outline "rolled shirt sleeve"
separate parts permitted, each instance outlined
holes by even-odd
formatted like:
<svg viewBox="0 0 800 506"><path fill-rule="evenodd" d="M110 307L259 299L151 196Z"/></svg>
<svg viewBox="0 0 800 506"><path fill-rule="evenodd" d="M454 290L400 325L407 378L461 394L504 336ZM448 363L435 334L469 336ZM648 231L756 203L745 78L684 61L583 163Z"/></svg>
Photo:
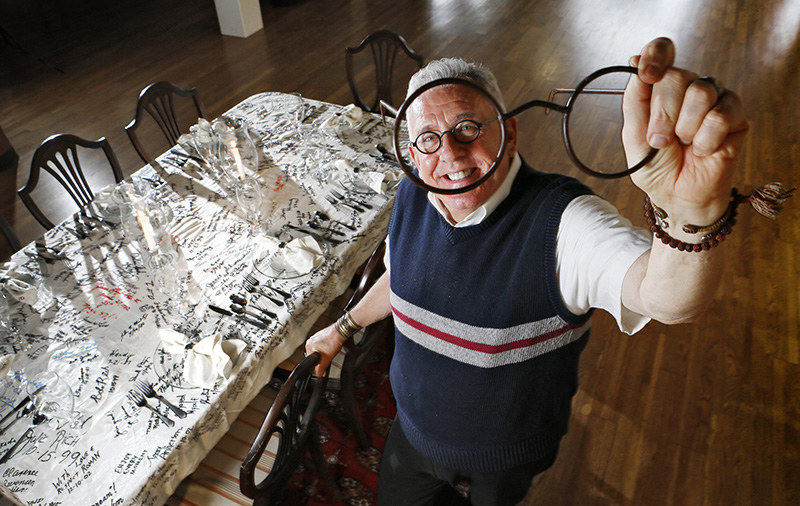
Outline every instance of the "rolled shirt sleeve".
<svg viewBox="0 0 800 506"><path fill-rule="evenodd" d="M593 307L606 310L614 317L621 331L631 335L649 323L650 318L636 313L623 306L621 297L623 280L633 262L652 247L652 235L644 228L634 227L628 219L620 215L617 209L607 201L595 195L585 195L573 199L564 210L557 235L556 254L557 270L560 290L564 304L572 313L583 314Z"/></svg>

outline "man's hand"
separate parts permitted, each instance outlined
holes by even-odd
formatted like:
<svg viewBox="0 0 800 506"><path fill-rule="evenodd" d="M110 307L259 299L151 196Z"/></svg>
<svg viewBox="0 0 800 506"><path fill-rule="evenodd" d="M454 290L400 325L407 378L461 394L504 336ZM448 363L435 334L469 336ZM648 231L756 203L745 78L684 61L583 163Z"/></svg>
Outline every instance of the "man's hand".
<svg viewBox="0 0 800 506"><path fill-rule="evenodd" d="M725 90L720 97L713 84L698 79L698 74L674 67L675 49L672 41L666 38L658 38L646 45L641 54L631 58L630 64L638 67L638 75L630 78L623 101L624 123L622 134L626 155L631 166L646 156L651 147L659 148L659 152L651 162L631 176L633 183L646 192L654 203L666 210L670 217L670 223L705 225L712 223L724 213L730 198L731 180L737 157L748 127L739 97L733 91ZM679 232L670 227L670 236Z"/></svg>
<svg viewBox="0 0 800 506"><path fill-rule="evenodd" d="M332 324L316 333L307 340L305 345L306 355L307 356L314 352L319 352L321 355L320 363L315 367L315 373L318 377L324 375L332 359L338 354L346 340L336 329L335 324Z"/></svg>

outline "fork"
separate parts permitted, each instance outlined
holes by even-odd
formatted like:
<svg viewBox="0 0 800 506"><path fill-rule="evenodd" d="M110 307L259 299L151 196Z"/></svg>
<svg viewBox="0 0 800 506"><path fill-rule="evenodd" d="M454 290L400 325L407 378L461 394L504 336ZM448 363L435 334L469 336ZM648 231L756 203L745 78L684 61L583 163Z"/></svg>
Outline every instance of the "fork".
<svg viewBox="0 0 800 506"><path fill-rule="evenodd" d="M355 232L356 228L346 223L333 219L325 213L321 211L317 211L315 214L315 219L319 219L325 221L329 221L332 223L338 224L350 230Z"/></svg>
<svg viewBox="0 0 800 506"><path fill-rule="evenodd" d="M35 411L30 425L26 431L0 459L0 464L7 462L24 440L28 439L29 436L33 429L47 419L47 417L38 411Z"/></svg>
<svg viewBox="0 0 800 506"><path fill-rule="evenodd" d="M176 414L180 418L184 418L188 415L186 412L171 403L158 394L150 383L139 380L134 383L135 388L147 398L155 398L164 404Z"/></svg>
<svg viewBox="0 0 800 506"><path fill-rule="evenodd" d="M132 390L127 393L129 397L138 407L146 407L158 416L166 425L170 427L174 426L174 421L173 421L165 415L161 413L155 408L148 403L144 395L140 391L136 390Z"/></svg>
<svg viewBox="0 0 800 506"><path fill-rule="evenodd" d="M325 199L330 203L335 206L339 204L343 205L357 212L365 212L365 209L349 203L343 201L339 202L336 198L331 195L326 195Z"/></svg>
<svg viewBox="0 0 800 506"><path fill-rule="evenodd" d="M371 205L366 203L362 201L351 197L351 200L355 200L361 206L367 209L374 209ZM335 190L330 190L331 194L332 195L336 198L342 201L345 199L345 196L339 193Z"/></svg>
<svg viewBox="0 0 800 506"><path fill-rule="evenodd" d="M259 288L260 282L251 274L246 274L244 280L246 285L245 288L247 289L247 285L250 285L255 290L260 290ZM291 295L288 293L279 289L273 287L267 284L262 286L272 291L285 299L291 298ZM254 290L246 290L248 291L252 291Z"/></svg>

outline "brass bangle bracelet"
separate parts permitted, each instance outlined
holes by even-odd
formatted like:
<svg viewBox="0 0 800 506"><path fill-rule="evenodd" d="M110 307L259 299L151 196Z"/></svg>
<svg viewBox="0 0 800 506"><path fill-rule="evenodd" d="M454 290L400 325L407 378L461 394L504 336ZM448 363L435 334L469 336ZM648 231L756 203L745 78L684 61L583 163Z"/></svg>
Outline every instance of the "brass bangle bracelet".
<svg viewBox="0 0 800 506"><path fill-rule="evenodd" d="M343 337L347 338L351 337L363 328L355 323L351 316L349 312L346 312L337 320L335 325L337 330Z"/></svg>

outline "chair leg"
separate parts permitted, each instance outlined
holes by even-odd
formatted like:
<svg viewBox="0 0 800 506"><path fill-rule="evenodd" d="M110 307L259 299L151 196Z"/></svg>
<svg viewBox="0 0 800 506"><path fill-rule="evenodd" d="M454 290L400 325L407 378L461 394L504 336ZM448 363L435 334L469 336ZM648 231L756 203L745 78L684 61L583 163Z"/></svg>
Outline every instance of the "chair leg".
<svg viewBox="0 0 800 506"><path fill-rule="evenodd" d="M329 490L336 500L342 501L345 498L343 493L333 478L325 461L320 447L318 430L316 426L316 422L313 422L311 429L312 431L308 448L312 463L318 476L322 478Z"/></svg>
<svg viewBox="0 0 800 506"><path fill-rule="evenodd" d="M359 447L364 450L370 447L369 439L364 428L359 410L355 399L354 372L350 368L343 367L340 378L340 390L339 395L345 415Z"/></svg>

